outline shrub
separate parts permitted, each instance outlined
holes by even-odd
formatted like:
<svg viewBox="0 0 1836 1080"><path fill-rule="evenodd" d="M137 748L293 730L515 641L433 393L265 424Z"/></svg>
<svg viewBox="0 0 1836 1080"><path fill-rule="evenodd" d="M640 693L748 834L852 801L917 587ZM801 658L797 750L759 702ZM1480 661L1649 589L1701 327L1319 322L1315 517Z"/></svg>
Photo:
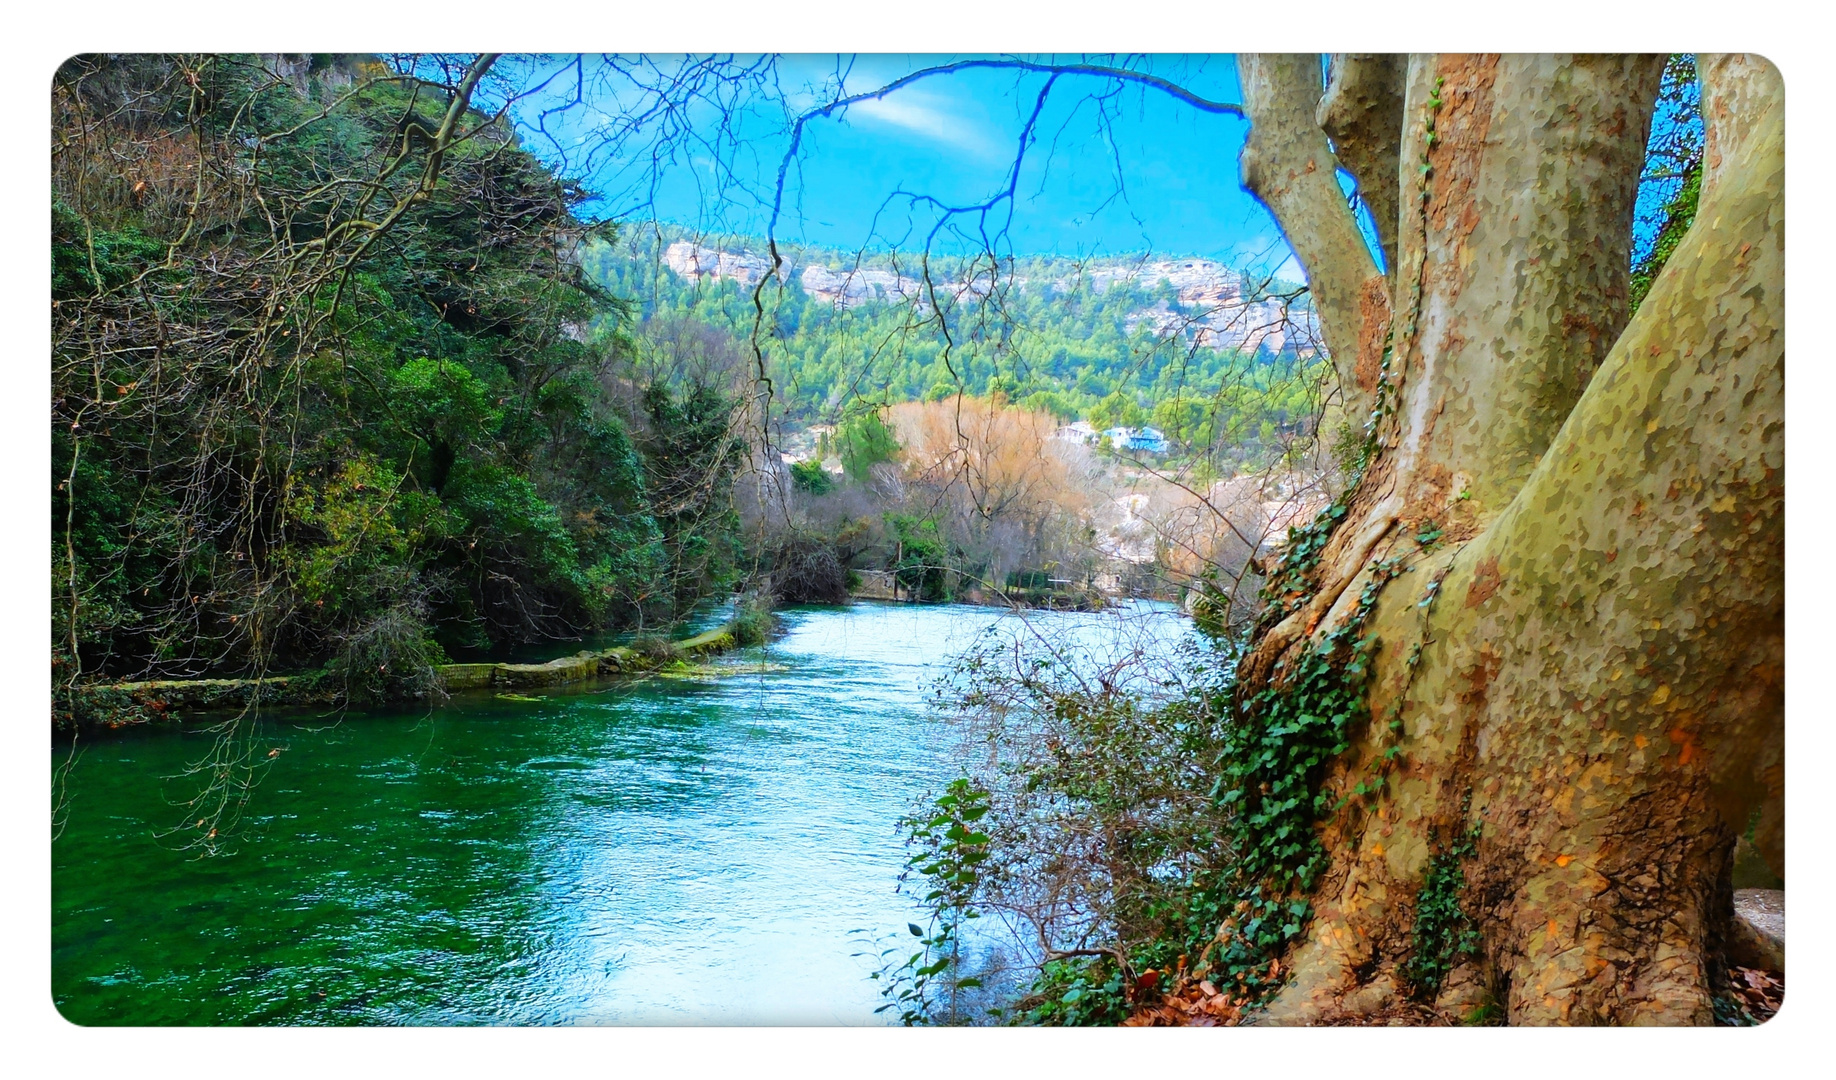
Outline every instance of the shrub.
<svg viewBox="0 0 1836 1080"><path fill-rule="evenodd" d="M818 461L812 459L793 463L789 469L794 489L816 496L822 496L832 491L835 486L834 480Z"/></svg>
<svg viewBox="0 0 1836 1080"><path fill-rule="evenodd" d="M915 876L928 884L923 901L931 913L926 927L913 922L906 928L916 940L917 950L900 962L892 959L904 950L900 945L881 951L882 968L870 977L884 981L880 991L887 1000L876 1012L896 1009L905 1026L966 1023L970 1019L969 1004L984 985L981 978L965 974L962 937L963 925L980 917L974 906L991 840L978 823L988 814L990 793L964 777L949 783L944 793L900 820L910 844L919 850L908 859L900 876L902 890Z"/></svg>
<svg viewBox="0 0 1836 1080"><path fill-rule="evenodd" d="M832 544L819 537L802 533L796 533L783 538L772 553L773 568L770 578L770 591L776 602L791 604L845 604L848 600L848 571L843 565Z"/></svg>
<svg viewBox="0 0 1836 1080"><path fill-rule="evenodd" d="M932 894L939 901L1031 928L1035 975L1016 1003L1016 1017L1047 1024L1118 1023L1143 990L1167 983L1185 960L1198 958L1224 915L1224 886L1234 866L1230 810L1212 795L1212 765L1224 744L1228 727L1215 674L1230 667L1215 645L1193 643L1170 656L1165 645L1121 635L1107 650L1031 634L994 634L963 657L938 689L936 701L985 762L962 781L987 795L985 862L967 896L938 883Z"/></svg>
<svg viewBox="0 0 1836 1080"><path fill-rule="evenodd" d="M773 611L770 597L763 592L755 591L743 594L736 600L734 616L730 624L737 644L744 646L764 644L777 626L777 619Z"/></svg>
<svg viewBox="0 0 1836 1080"><path fill-rule="evenodd" d="M346 704L363 705L398 699L425 699L443 694L437 667L448 660L438 644L432 640L418 613L405 605L396 605L364 621L344 639L341 649L327 669L327 675L340 683Z"/></svg>
<svg viewBox="0 0 1836 1080"><path fill-rule="evenodd" d="M915 599L927 602L947 601L952 598L949 583L950 560L948 547L941 537L936 521L895 514L888 516L888 522L893 526L899 542L899 555L893 567L893 571L902 589Z"/></svg>

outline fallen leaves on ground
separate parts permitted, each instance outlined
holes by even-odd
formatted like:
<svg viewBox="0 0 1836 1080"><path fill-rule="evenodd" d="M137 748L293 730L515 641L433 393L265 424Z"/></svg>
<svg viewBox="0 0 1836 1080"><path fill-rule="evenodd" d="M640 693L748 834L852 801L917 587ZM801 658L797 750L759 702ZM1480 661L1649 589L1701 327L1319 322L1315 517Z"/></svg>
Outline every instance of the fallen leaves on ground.
<svg viewBox="0 0 1836 1080"><path fill-rule="evenodd" d="M1758 1022L1765 1022L1775 1014L1782 1003L1784 992L1783 974L1774 975L1757 969L1740 967L1730 967L1730 992Z"/></svg>
<svg viewBox="0 0 1836 1080"><path fill-rule="evenodd" d="M1241 1017L1242 1009L1249 999L1242 997L1234 998L1220 991L1208 980L1195 981L1187 979L1181 981L1168 993L1153 1003L1142 1005L1124 1022L1122 1026L1182 1026L1205 1027L1235 1025Z"/></svg>
<svg viewBox="0 0 1836 1080"><path fill-rule="evenodd" d="M1250 998L1220 991L1211 981L1181 977L1163 997L1139 1005L1121 1026L1182 1026L1199 1027L1234 1026L1241 1022ZM1730 993L1756 1021L1762 1023L1774 1016L1782 1003L1784 992L1783 975L1750 968L1730 967ZM1399 999L1375 1011L1354 1016L1343 1014L1315 1021L1320 1026L1455 1026L1456 1020L1425 1004ZM1151 992L1159 973L1148 972L1138 982L1138 990Z"/></svg>

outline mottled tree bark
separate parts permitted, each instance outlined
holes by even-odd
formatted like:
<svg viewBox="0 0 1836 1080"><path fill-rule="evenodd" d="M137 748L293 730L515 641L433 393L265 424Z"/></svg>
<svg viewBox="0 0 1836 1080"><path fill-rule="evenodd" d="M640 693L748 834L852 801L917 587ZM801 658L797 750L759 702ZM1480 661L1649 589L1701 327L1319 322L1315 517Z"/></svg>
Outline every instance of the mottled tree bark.
<svg viewBox="0 0 1836 1080"><path fill-rule="evenodd" d="M1368 698L1371 720L1325 782L1349 800L1322 828L1332 865L1314 896L1316 915L1266 1019L1290 1024L1371 1013L1411 990L1398 970L1411 952L1416 899L1431 858L1477 825L1462 904L1484 944L1438 988L1440 1008L1458 1012L1494 1000L1512 1023L1711 1023L1710 985L1729 913L1732 844L1754 807L1783 805L1783 100L1776 70L1753 58L1704 58L1704 102L1713 159L1696 222L1629 326L1624 315L1631 209L1661 57L1414 57L1411 62L1402 174L1407 181L1434 124L1426 198L1403 189L1392 413L1380 449L1315 574L1319 597L1265 634L1239 674L1250 686L1281 681L1284 659L1347 616L1379 556L1408 567L1384 587L1368 623L1380 640ZM1380 795L1353 795L1360 780L1388 773Z"/></svg>
<svg viewBox="0 0 1836 1080"><path fill-rule="evenodd" d="M1252 126L1240 158L1243 185L1273 211L1289 245L1307 273L1310 293L1327 349L1333 359L1347 415L1361 418L1368 409L1377 382L1383 337L1388 326L1389 298L1385 278L1369 251L1336 175L1339 165L1316 118L1323 90L1319 56L1311 54L1243 54L1237 58L1243 105Z"/></svg>
<svg viewBox="0 0 1836 1080"><path fill-rule="evenodd" d="M1359 193L1369 211L1378 236L1386 271L1396 266L1399 213L1398 169L1403 123L1407 57L1402 54L1336 54L1331 57L1327 87L1316 112L1317 123L1329 138L1339 161L1356 179Z"/></svg>
<svg viewBox="0 0 1836 1080"><path fill-rule="evenodd" d="M1783 87L1777 71L1765 58L1750 54L1701 54L1697 61L1702 88L1701 107L1705 119L1704 206L1728 180L1728 164L1744 162L1751 140L1783 113ZM1782 878L1785 874L1783 724L1766 735L1766 742L1756 767L1765 793L1753 842L1772 870ZM1783 178L1780 174L1776 193L1783 208ZM1783 281L1778 281L1782 301Z"/></svg>
<svg viewBox="0 0 1836 1080"><path fill-rule="evenodd" d="M1265 634L1245 667L1249 682L1260 681L1283 652L1355 603L1366 564L1380 544L1432 521L1453 540L1469 539L1513 495L1554 435L1625 320L1633 201L1661 65L1659 57L1448 56L1412 58L1409 82L1405 214L1396 276L1391 395L1396 411L1381 434L1383 452L1354 497L1352 513L1330 543L1312 599ZM1438 134L1428 147L1429 123Z"/></svg>

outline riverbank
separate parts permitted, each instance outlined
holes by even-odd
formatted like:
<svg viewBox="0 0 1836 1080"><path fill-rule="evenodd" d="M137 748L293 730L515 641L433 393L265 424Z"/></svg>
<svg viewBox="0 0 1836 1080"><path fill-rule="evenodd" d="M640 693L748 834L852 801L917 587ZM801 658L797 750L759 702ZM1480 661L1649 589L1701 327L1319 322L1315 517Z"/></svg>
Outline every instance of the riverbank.
<svg viewBox="0 0 1836 1080"><path fill-rule="evenodd" d="M901 588L895 574L889 571L853 570L848 593L852 599L905 603L957 603L984 607L1083 612L1101 611L1112 605L1115 600L1094 589L1057 589L1046 587L1012 587L1002 590L968 587L947 601L920 601L913 598L908 590Z"/></svg>
<svg viewBox="0 0 1836 1080"><path fill-rule="evenodd" d="M181 721L188 715L231 712L257 703L273 707L332 708L344 704L342 685L322 671L254 678L165 679L92 684L77 688L54 708L53 730L117 730L152 723ZM436 666L440 694L493 690L516 692L636 677L699 661L760 641L763 631L754 615L741 615L702 633L674 642L656 640L581 652L539 663L497 661L453 663ZM1114 605L1112 600L1098 593L1059 593L1048 590L1015 589L992 595L976 589L950 603L999 609L1094 612ZM864 572L850 599L930 606L896 594L890 573Z"/></svg>
<svg viewBox="0 0 1836 1080"><path fill-rule="evenodd" d="M54 727L117 729L162 721L178 721L188 714L238 710L255 703L296 707L331 707L341 704L341 688L335 681L318 672L245 679L152 680L81 686L71 693L68 712L54 716ZM743 617L678 642L657 641L640 646L627 645L584 651L542 663L482 662L436 666L442 693L498 689L511 691L555 687L647 674L681 663L703 660L745 645L757 632Z"/></svg>

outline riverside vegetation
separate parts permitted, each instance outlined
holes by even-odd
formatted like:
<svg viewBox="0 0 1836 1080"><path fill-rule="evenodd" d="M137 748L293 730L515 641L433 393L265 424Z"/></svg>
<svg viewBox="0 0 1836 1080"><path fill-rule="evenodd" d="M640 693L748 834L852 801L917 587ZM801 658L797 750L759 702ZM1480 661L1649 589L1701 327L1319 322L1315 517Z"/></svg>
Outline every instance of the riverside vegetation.
<svg viewBox="0 0 1836 1080"><path fill-rule="evenodd" d="M841 599L853 569L887 569L913 597L1049 595L1048 577L1087 585L1093 565L1076 468L1045 442L1056 417L1164 425L1213 474L1212 449L1266 456L1304 430L1319 366L1293 352L1179 351L1121 316L1156 290L1128 284L1059 301L1027 293L1012 300L1028 329L1012 352L963 327L969 396L946 395L936 338L911 334L897 355L849 351L905 317L896 303L826 311L793 288L775 309L772 347L789 411L814 421L835 401L842 487L807 463L780 497L803 504L775 524L760 501L734 500L734 480L774 448L752 414L746 300L731 283L709 296L671 277L640 281L644 248L575 213L587 193L522 149L505 118L471 107L483 79L450 90L361 57L113 56L72 59L53 83L53 660L56 724L145 719L129 700L77 692L92 683L312 673L316 694L355 704L435 693L438 666L537 642L678 622L699 601L750 583L787 601ZM973 448L951 451L955 402L987 418ZM906 468L892 492L873 484L877 465ZM1018 377L1010 358L1039 352L1036 374ZM846 392L862 381L886 387L877 403Z"/></svg>
<svg viewBox="0 0 1836 1080"><path fill-rule="evenodd" d="M53 83L53 670L58 723L74 720L72 690L93 680L316 671L349 703L432 693L435 667L449 658L620 627L666 625L740 578L739 525L724 491L743 457L729 385L661 371L640 383L619 361L628 308L579 270L574 252L612 229L574 215L583 192L521 149L503 119L467 108L475 82L450 95L363 58L143 57L73 58Z"/></svg>

